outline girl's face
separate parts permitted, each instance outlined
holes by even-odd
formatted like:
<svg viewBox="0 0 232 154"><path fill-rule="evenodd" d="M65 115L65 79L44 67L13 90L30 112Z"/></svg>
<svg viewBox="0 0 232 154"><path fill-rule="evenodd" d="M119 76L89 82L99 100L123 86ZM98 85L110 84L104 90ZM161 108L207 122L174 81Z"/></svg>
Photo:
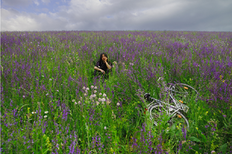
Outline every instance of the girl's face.
<svg viewBox="0 0 232 154"><path fill-rule="evenodd" d="M102 58L103 62L105 59L106 58L107 58L103 53Z"/></svg>

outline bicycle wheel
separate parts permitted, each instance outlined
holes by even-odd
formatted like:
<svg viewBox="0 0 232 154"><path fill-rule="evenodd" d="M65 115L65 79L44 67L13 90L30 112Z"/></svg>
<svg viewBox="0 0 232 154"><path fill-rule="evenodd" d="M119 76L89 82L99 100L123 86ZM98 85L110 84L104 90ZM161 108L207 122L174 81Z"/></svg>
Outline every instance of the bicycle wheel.
<svg viewBox="0 0 232 154"><path fill-rule="evenodd" d="M177 128L181 128L185 127L183 128L188 129L189 127L189 123L187 119L181 112L177 111L178 112L174 112L171 117L169 121L167 122L170 124L170 128L173 124L175 124Z"/></svg>
<svg viewBox="0 0 232 154"><path fill-rule="evenodd" d="M162 118L165 117L162 115L167 113L167 112L162 105L153 105L151 106L150 106L148 110L149 110L150 115L150 119L152 120L154 125L157 126L159 122L163 120Z"/></svg>
<svg viewBox="0 0 232 154"><path fill-rule="evenodd" d="M189 124L187 119L181 112L177 111L176 112L174 111L175 109L170 108L164 109L166 108L162 106L164 105L154 105L149 108L150 115L150 119L152 120L154 125L157 126L158 126L159 122L163 120L165 120L164 118L166 114L167 116L171 115L171 116L168 120L166 119L166 120L170 127L175 124L178 127L183 127L188 129L189 128ZM169 112L173 112L172 114L168 114Z"/></svg>
<svg viewBox="0 0 232 154"><path fill-rule="evenodd" d="M178 102L186 104L191 101L197 101L199 96L199 93L194 88L189 85L182 83L177 83L175 84L170 86L169 89L170 93Z"/></svg>

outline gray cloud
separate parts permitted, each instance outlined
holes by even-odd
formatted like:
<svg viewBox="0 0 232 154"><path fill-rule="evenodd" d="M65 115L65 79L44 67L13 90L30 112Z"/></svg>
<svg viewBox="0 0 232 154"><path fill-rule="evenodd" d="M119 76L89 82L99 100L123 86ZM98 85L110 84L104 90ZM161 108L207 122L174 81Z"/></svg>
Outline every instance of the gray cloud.
<svg viewBox="0 0 232 154"><path fill-rule="evenodd" d="M18 13L15 17L16 12L12 10L6 10L2 9L2 20L11 19L7 22L2 24L2 30L19 30L24 29L27 27L33 30L33 23L35 31L42 30L182 30L205 31L232 31L232 20L230 16L232 15L232 0L226 0L221 1L213 0L169 0L142 0L144 1L136 0L103 0L99 1L93 0L71 0L68 6L59 6L59 12L37 15L33 14ZM24 26L20 26L21 20L24 18L34 22L23 23ZM5 24L8 23L16 24L19 26L12 26L11 28Z"/></svg>

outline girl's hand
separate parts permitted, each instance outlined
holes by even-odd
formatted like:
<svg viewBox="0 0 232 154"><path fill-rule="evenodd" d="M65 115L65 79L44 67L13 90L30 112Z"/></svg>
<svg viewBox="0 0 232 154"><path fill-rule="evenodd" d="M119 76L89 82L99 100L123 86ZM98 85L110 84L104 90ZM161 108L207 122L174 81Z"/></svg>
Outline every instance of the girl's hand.
<svg viewBox="0 0 232 154"><path fill-rule="evenodd" d="M107 60L107 57L105 57L104 60L105 64Z"/></svg>
<svg viewBox="0 0 232 154"><path fill-rule="evenodd" d="M105 71L103 70L100 71L104 74L105 74Z"/></svg>

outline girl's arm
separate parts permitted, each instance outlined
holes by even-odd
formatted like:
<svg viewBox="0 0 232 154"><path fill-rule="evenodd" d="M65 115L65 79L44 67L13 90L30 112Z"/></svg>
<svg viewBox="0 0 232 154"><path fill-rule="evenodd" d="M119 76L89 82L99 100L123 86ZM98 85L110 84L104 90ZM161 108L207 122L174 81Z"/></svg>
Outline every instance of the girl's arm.
<svg viewBox="0 0 232 154"><path fill-rule="evenodd" d="M94 69L99 71L103 73L104 75L105 73L105 71L95 66Z"/></svg>
<svg viewBox="0 0 232 154"><path fill-rule="evenodd" d="M113 68L109 65L107 61L105 61L105 63L108 69L109 69Z"/></svg>
<svg viewBox="0 0 232 154"><path fill-rule="evenodd" d="M94 69L100 71L101 71L103 70L99 68L95 66L94 65Z"/></svg>
<svg viewBox="0 0 232 154"><path fill-rule="evenodd" d="M94 67L95 70L102 71L102 69L100 69L99 60Z"/></svg>

